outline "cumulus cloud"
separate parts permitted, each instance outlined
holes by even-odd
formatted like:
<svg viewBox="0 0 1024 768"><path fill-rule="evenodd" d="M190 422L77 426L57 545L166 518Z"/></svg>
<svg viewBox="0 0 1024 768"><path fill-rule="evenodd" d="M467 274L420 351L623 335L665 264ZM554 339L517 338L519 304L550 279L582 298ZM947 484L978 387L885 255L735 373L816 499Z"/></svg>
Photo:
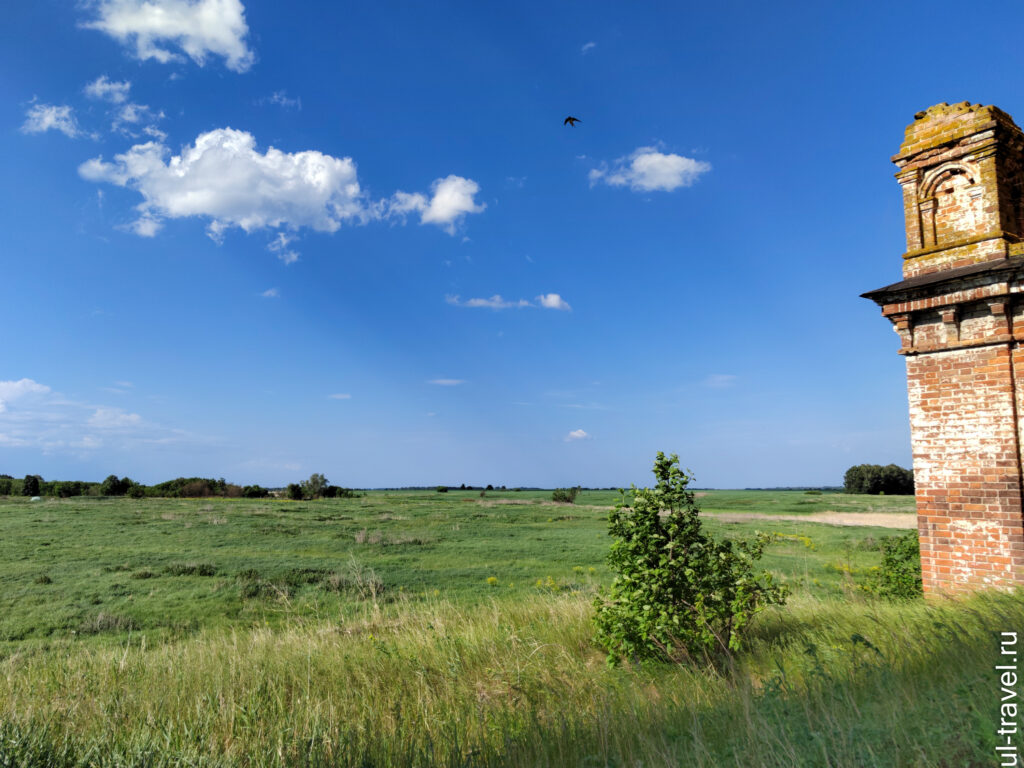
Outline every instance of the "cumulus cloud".
<svg viewBox="0 0 1024 768"><path fill-rule="evenodd" d="M465 380L446 378L439 378L426 382L433 385L450 387L451 386L457 386L466 383Z"/></svg>
<svg viewBox="0 0 1024 768"><path fill-rule="evenodd" d="M421 223L437 224L452 235L465 215L485 210L473 200L480 188L474 180L452 175L434 182L430 194L397 192L391 199L370 202L360 187L355 162L349 157L338 158L313 150L290 153L271 147L261 153L252 134L228 127L205 132L174 156L161 140L137 144L107 163L101 155L79 165L79 174L86 180L109 183L136 190L144 199L136 208L139 217L129 227L140 236L154 236L168 219L195 217L209 219L208 234L219 242L225 231L235 226L249 233L263 228L295 230L304 227L332 234L344 223L364 223L378 219L404 219L409 212L419 212ZM280 231L267 247L287 265L298 260L299 254L289 247L296 237Z"/></svg>
<svg viewBox="0 0 1024 768"><path fill-rule="evenodd" d="M567 311L571 310L571 306L557 293L549 293L538 296L537 299L541 307L548 309Z"/></svg>
<svg viewBox="0 0 1024 768"><path fill-rule="evenodd" d="M351 158L338 158L315 151L283 152L270 146L265 153L258 152L253 135L226 127L201 134L192 145L183 148L180 155L168 157L170 151L158 141L138 144L108 163L98 156L80 165L79 174L87 180L110 183L138 191L143 196L135 231L144 235L154 235L164 218L197 217L210 218L209 233L216 238L232 226L248 232L267 227L306 227L325 232L335 232L344 220L363 217L365 213L355 165Z"/></svg>
<svg viewBox="0 0 1024 768"><path fill-rule="evenodd" d="M128 97L131 85L130 81L111 81L105 74L84 86L84 93L90 98L117 104L124 103Z"/></svg>
<svg viewBox="0 0 1024 768"><path fill-rule="evenodd" d="M329 395L329 399L342 400L347 400L351 399L352 395L347 393L337 393Z"/></svg>
<svg viewBox="0 0 1024 768"><path fill-rule="evenodd" d="M75 138L83 134L78 125L72 107L37 103L31 105L26 113L26 119L21 128L21 132L26 134L41 133L51 130L56 130L71 138Z"/></svg>
<svg viewBox="0 0 1024 768"><path fill-rule="evenodd" d="M275 298L279 297L279 292L278 288L271 288L262 292L259 296L266 298Z"/></svg>
<svg viewBox="0 0 1024 768"><path fill-rule="evenodd" d="M481 212L486 208L486 204L476 202L474 198L479 191L479 186L474 180L454 175L433 181L430 198L421 193L396 192L386 206L385 215L403 218L406 214L415 212L420 214L420 224L436 224L453 236L458 225L467 214Z"/></svg>
<svg viewBox="0 0 1024 768"><path fill-rule="evenodd" d="M100 0L95 6L96 17L82 26L104 32L127 46L133 46L136 57L142 60L152 59L164 63L184 60L179 49L201 67L210 55L223 57L228 68L237 72L246 72L255 59L245 40L248 33L244 7L240 0Z"/></svg>
<svg viewBox="0 0 1024 768"><path fill-rule="evenodd" d="M496 293L495 295L489 298L472 298L465 300L461 300L459 296L446 295L446 302L453 305L474 308L487 308L497 310L511 308L521 308L533 306L530 302L524 299L516 300L506 300Z"/></svg>
<svg viewBox="0 0 1024 768"><path fill-rule="evenodd" d="M590 170L589 178L592 186L600 182L613 186L625 186L635 191L671 191L681 187L688 187L693 185L699 177L711 169L710 163L674 154L665 154L658 151L653 147L640 147L628 156L616 160L610 168L603 164L600 168Z"/></svg>
<svg viewBox="0 0 1024 768"><path fill-rule="evenodd" d="M576 429L568 433L564 439L567 442L587 439L591 439L591 435L590 435L582 429Z"/></svg>

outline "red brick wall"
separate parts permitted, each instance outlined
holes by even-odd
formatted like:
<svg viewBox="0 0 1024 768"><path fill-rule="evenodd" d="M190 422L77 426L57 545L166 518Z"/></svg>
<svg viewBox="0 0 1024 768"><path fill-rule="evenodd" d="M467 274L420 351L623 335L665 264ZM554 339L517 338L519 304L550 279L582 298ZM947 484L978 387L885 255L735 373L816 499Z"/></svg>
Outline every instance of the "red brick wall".
<svg viewBox="0 0 1024 768"><path fill-rule="evenodd" d="M1022 507L1017 414L1024 406L1024 392L1015 386L1014 364L1024 373L1024 351L1007 344L948 350L907 355L908 384L924 588L929 593L962 591L985 586L1006 587L1024 582L1024 517Z"/></svg>

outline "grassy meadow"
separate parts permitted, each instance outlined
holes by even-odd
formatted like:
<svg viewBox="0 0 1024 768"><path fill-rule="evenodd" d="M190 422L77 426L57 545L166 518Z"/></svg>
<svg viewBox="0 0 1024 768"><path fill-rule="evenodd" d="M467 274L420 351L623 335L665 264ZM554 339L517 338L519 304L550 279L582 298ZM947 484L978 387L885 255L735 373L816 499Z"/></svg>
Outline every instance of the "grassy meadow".
<svg viewBox="0 0 1024 768"><path fill-rule="evenodd" d="M855 574L879 563L878 540L899 531L785 519L822 512L911 513L914 499L755 491L711 491L699 499L708 528L718 535L749 537L759 530L782 534L762 563L793 590L789 605L765 613L755 622L749 651L721 672L670 666L609 668L591 640L590 607L599 585L608 583L606 516L618 493L583 491L574 506L552 504L549 492L371 492L358 499L306 501L198 499L0 499L0 766L154 765L265 766L543 765L548 766L977 766L993 764L998 705L993 672L1000 630L1024 628L1024 599L1011 596L894 604L867 598L852 585ZM772 517L737 521L744 511Z"/></svg>

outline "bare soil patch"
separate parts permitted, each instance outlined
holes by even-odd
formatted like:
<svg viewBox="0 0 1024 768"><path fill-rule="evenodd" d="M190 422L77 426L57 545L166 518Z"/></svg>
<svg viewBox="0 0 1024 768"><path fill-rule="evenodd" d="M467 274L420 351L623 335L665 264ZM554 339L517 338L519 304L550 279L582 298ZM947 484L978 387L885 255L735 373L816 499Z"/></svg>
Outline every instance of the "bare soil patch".
<svg viewBox="0 0 1024 768"><path fill-rule="evenodd" d="M755 520L779 520L820 523L843 526L866 526L899 529L913 529L917 527L917 515L913 513L845 513L830 511L824 511L805 515L777 515L761 513L702 513L708 517L727 522L741 522Z"/></svg>

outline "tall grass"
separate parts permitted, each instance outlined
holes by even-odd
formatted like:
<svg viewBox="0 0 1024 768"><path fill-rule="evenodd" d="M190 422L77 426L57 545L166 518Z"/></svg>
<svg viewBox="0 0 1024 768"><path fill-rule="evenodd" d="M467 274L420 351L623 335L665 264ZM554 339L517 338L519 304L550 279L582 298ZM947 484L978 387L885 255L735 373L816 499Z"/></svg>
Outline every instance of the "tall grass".
<svg viewBox="0 0 1024 768"><path fill-rule="evenodd" d="M1000 630L1024 628L1024 596L980 595L966 601L901 604L802 599L783 610L765 615L757 626L749 653L721 672L679 667L609 668L591 642L590 601L580 594L559 594L467 607L448 602L370 607L354 618L294 622L285 629L207 630L179 642L149 646L134 636L118 648L68 644L19 651L0 662L0 766L647 766L979 766L992 764L998 719L998 688L994 674Z"/></svg>

